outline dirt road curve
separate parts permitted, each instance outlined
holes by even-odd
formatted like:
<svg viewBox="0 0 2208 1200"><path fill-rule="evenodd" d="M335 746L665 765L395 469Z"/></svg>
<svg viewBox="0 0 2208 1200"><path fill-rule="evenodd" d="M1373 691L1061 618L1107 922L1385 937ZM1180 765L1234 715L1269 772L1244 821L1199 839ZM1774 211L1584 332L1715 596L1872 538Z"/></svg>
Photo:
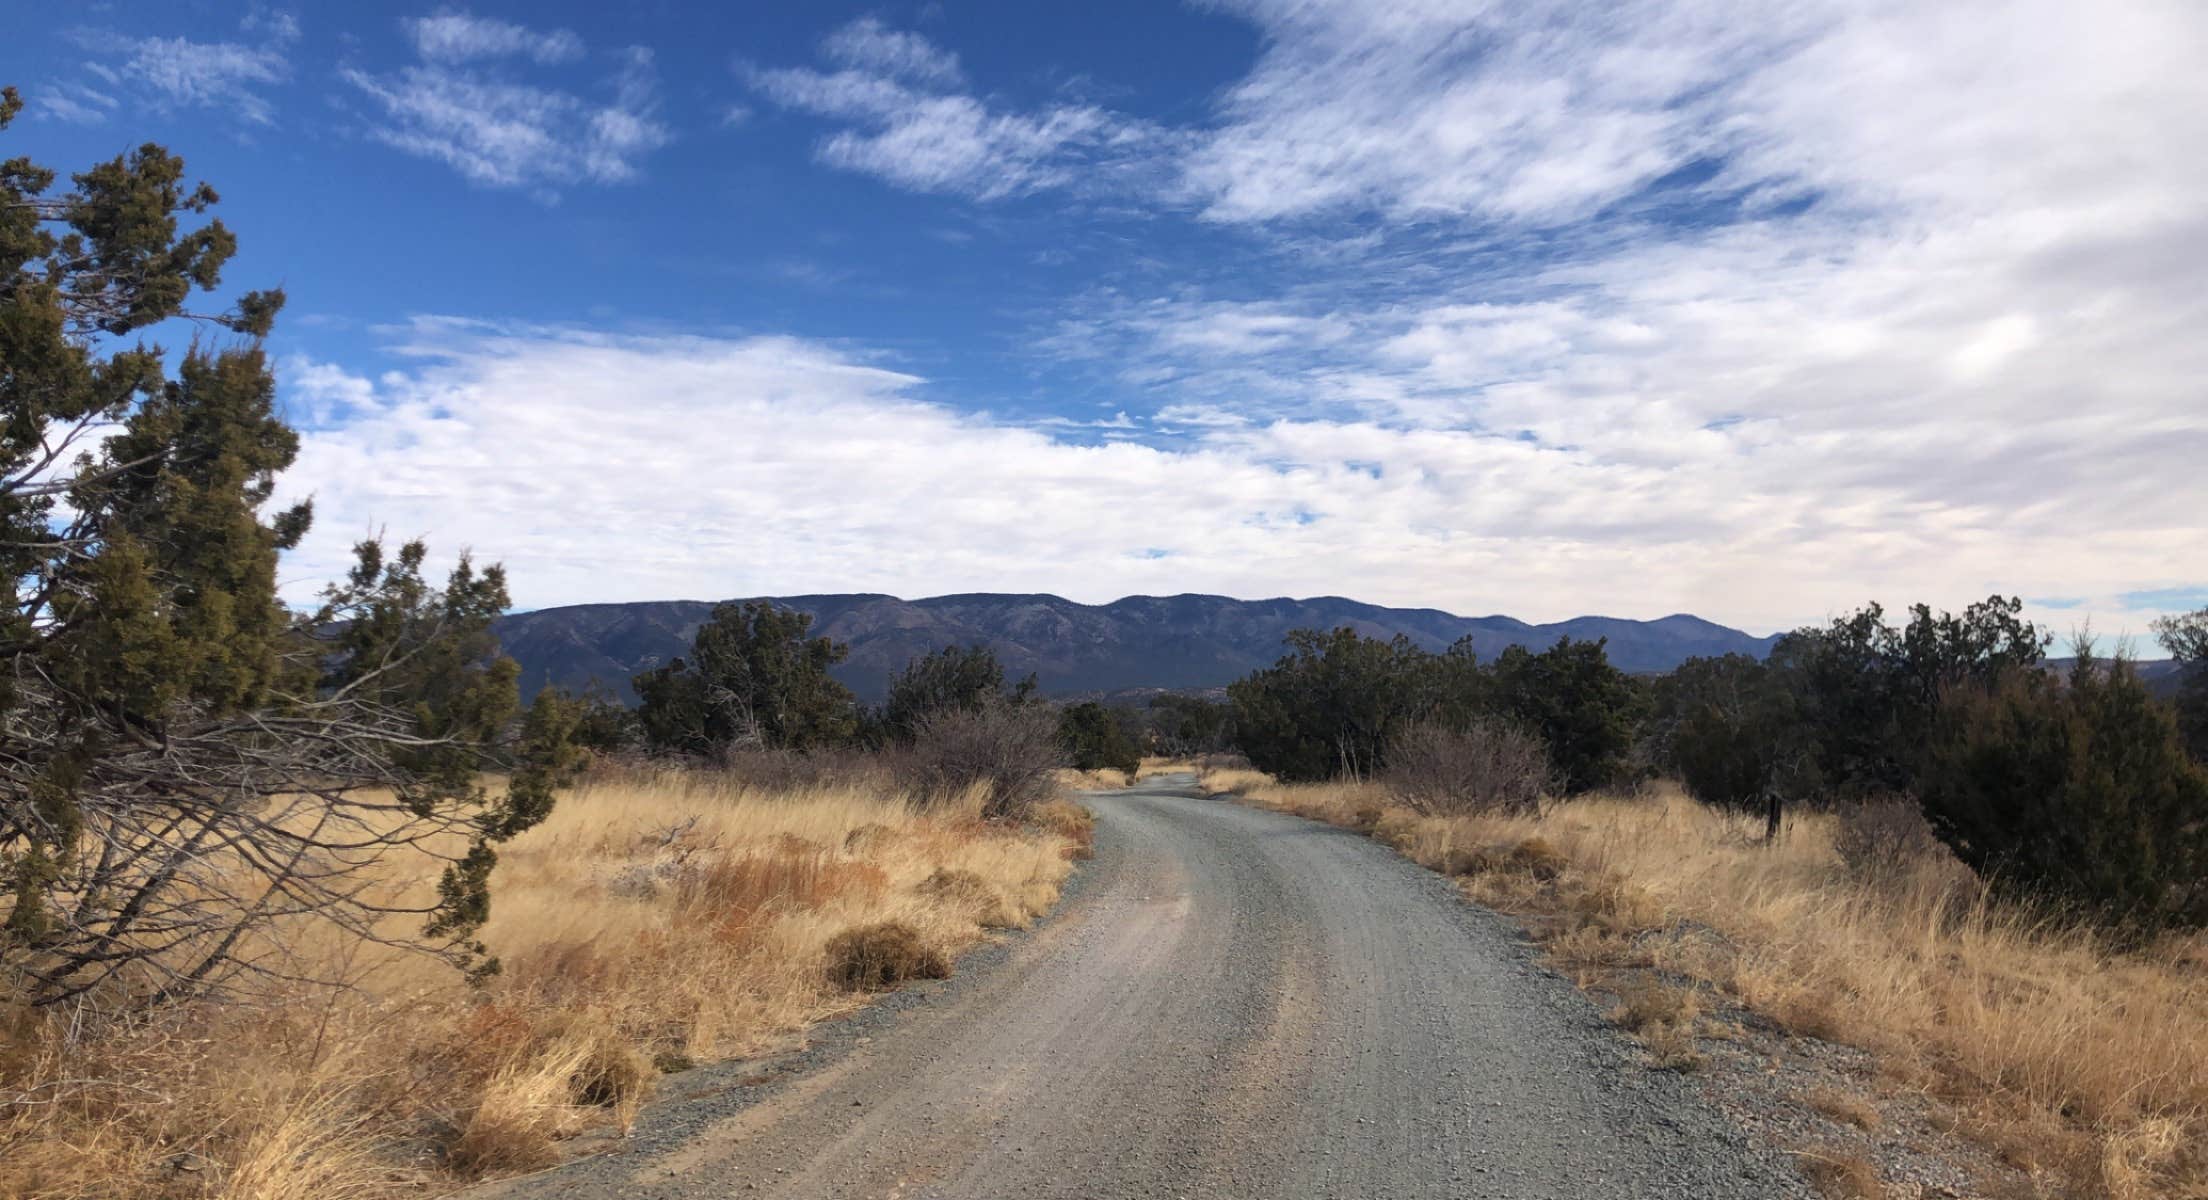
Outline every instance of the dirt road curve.
<svg viewBox="0 0 2208 1200"><path fill-rule="evenodd" d="M1550 1198L1565 1200L1805 1196L1787 1166L1748 1148L1673 1075L1646 1070L1569 985L1539 969L1496 919L1461 902L1445 882L1355 835L1210 799L1155 781L1136 791L1097 795L1098 854L1053 922L1015 947L824 1034L831 1045L780 1085L730 1090L654 1108L624 1151L484 1191L483 1197L943 1197Z"/></svg>

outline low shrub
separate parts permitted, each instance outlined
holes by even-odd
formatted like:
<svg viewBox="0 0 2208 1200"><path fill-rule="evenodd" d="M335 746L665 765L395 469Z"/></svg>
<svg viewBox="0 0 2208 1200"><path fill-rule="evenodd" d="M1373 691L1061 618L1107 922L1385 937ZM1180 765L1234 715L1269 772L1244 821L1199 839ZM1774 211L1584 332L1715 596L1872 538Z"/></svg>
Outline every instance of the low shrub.
<svg viewBox="0 0 2208 1200"><path fill-rule="evenodd" d="M1403 806L1424 816L1461 816L1493 813L1518 814L1535 811L1543 795L1554 789L1555 775L1541 739L1497 720L1481 720L1459 729L1425 721L1405 728L1391 743L1382 780L1392 797Z"/></svg>
<svg viewBox="0 0 2208 1200"><path fill-rule="evenodd" d="M1695 987L1672 983L1651 977L1640 977L1626 983L1620 994L1620 1004L1609 1013L1612 1020L1630 1031L1641 1034L1659 1025L1690 1026L1702 1013L1702 994Z"/></svg>
<svg viewBox="0 0 2208 1200"><path fill-rule="evenodd" d="M1936 834L1917 802L1906 796L1890 796L1839 805L1834 812L1832 842L1842 862L1853 877L1886 891L1910 884L1923 885L1936 894L1952 895L1973 893L1979 886L1977 877Z"/></svg>
<svg viewBox="0 0 2208 1200"><path fill-rule="evenodd" d="M940 979L950 977L950 962L939 950L926 943L917 930L902 922L890 921L852 928L836 936L827 945L827 972L832 983L847 991L886 990L912 979Z"/></svg>
<svg viewBox="0 0 2208 1200"><path fill-rule="evenodd" d="M1010 909L1001 893L978 873L964 869L940 867L917 886L922 894L942 899L971 911L979 924L986 928L1008 928L1018 924L1019 916Z"/></svg>
<svg viewBox="0 0 2208 1200"><path fill-rule="evenodd" d="M972 711L956 709L936 713L923 720L909 746L897 758L903 790L924 806L960 804L978 793L982 817L994 820L1025 820L1037 806L1055 796L1054 773L1064 765L1056 715L1039 705L995 701Z"/></svg>

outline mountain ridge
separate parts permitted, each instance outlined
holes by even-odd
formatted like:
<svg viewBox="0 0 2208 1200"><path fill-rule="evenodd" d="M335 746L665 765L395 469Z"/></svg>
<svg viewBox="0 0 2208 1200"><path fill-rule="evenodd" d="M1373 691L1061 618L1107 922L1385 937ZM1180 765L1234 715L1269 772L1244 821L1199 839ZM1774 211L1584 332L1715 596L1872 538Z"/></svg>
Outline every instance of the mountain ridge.
<svg viewBox="0 0 2208 1200"><path fill-rule="evenodd" d="M814 614L814 632L850 645L850 657L833 672L864 699L879 700L891 675L913 657L949 644L982 643L995 650L1012 678L1034 673L1045 694L1103 693L1136 688L1193 689L1219 687L1274 661L1285 651L1282 640L1291 629L1350 627L1371 637L1406 636L1425 649L1439 650L1468 635L1482 659L1492 659L1510 644L1541 650L1561 637L1608 639L1612 662L1631 672L1667 671L1688 657L1736 652L1762 657L1778 636L1759 637L1683 612L1645 621L1594 615L1539 625L1502 614L1468 618L1433 608L1392 608L1338 596L1244 600L1201 593L1126 596L1100 605L1081 604L1053 594L969 592L907 600L881 593L819 593L738 599L761 600ZM717 601L672 600L579 604L506 615L493 626L506 652L520 663L525 694L551 684L578 690L594 684L627 701L631 676L687 652L692 637Z"/></svg>

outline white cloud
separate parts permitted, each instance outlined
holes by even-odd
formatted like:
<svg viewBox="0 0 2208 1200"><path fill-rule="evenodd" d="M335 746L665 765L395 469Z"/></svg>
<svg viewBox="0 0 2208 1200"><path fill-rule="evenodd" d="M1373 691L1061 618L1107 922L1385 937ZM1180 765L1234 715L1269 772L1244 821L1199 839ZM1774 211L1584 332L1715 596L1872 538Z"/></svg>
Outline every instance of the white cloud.
<svg viewBox="0 0 2208 1200"><path fill-rule="evenodd" d="M403 152L445 163L473 182L491 186L532 187L549 196L574 183L623 183L638 177L640 160L672 139L658 115L658 92L652 52L637 46L615 52L616 70L600 87L606 99L515 78L500 60L525 59L541 66L571 61L586 53L579 37L563 29L547 33L456 12L406 23L423 62L384 74L347 67L340 76L378 103L384 118L368 135Z"/></svg>
<svg viewBox="0 0 2208 1200"><path fill-rule="evenodd" d="M1873 599L1957 606L1993 591L2090 601L2037 614L2061 630L2090 617L2109 635L2140 632L2139 592L2199 586L2208 502L2208 338L2208 78L2184 58L2208 33L2208 11L2174 0L2079 8L2047 0L1795 5L1754 23L1704 0L1634 6L1240 3L1265 34L1260 60L1204 125L1167 131L1080 103L1020 107L976 90L939 47L864 21L830 40L827 69L750 72L770 100L837 121L819 156L911 188L993 198L1052 188L1102 188L1248 231L1214 259L1120 275L1052 317L1044 355L1094 362L1134 425L1164 443L1087 445L1105 425L1052 436L914 401L916 382L850 350L791 340L613 339L559 331L424 332L421 368L374 384L323 379L312 392L353 416L310 437L293 485L321 490L324 527L291 568L312 577L375 521L508 560L523 603L828 590L1057 590L1091 601L1129 592L1323 593L1540 618L1689 611L1767 631Z"/></svg>
<svg viewBox="0 0 2208 1200"><path fill-rule="evenodd" d="M119 107L116 96L88 86L65 82L50 85L39 94L38 101L44 113L57 119L76 124L98 124L103 122Z"/></svg>
<svg viewBox="0 0 2208 1200"><path fill-rule="evenodd" d="M1808 30L1800 7L1762 9L1746 20L1736 7L1693 0L1614 6L1552 2L1500 5L1431 2L1387 6L1305 0L1238 0L1228 6L1260 24L1267 48L1252 72L1227 91L1217 124L1184 162L1187 191L1221 220L1271 219L1331 210L1375 210L1408 217L1444 215L1560 223L1578 218L1699 157L1726 149L1729 130L1712 116L1713 91Z"/></svg>
<svg viewBox="0 0 2208 1200"><path fill-rule="evenodd" d="M827 38L822 50L841 70L739 68L754 89L778 104L850 124L821 141L817 153L824 163L877 176L914 190L958 193L985 200L1081 183L1095 183L1145 156L1141 152L1158 134L1153 128L1090 104L1052 103L1024 113L961 90L962 77L956 58L914 33L891 31L869 17L845 27Z"/></svg>
<svg viewBox="0 0 2208 1200"><path fill-rule="evenodd" d="M132 37L101 29L76 29L66 36L101 59L84 64L86 70L111 88L127 88L151 105L166 109L191 107L216 109L250 125L273 126L275 109L262 90L288 81L291 73L289 53L298 36L297 23L288 17L274 18L255 13L242 23L242 32L262 34L257 44L227 41L203 42L181 37ZM53 86L43 101L45 110L59 119L80 123L99 123L118 106L112 92L62 82Z"/></svg>
<svg viewBox="0 0 2208 1200"><path fill-rule="evenodd" d="M548 66L582 58L586 50L579 36L565 28L542 32L504 21L477 17L463 12L448 12L429 17L411 19L403 22L424 62L452 64L521 55Z"/></svg>
<svg viewBox="0 0 2208 1200"><path fill-rule="evenodd" d="M919 34L891 29L874 17L861 18L831 34L823 43L823 53L831 60L856 70L877 72L890 77L934 84L954 85L963 81L957 55L937 47Z"/></svg>
<svg viewBox="0 0 2208 1200"><path fill-rule="evenodd" d="M820 591L1054 590L1084 600L1195 589L1254 595L1354 592L1363 599L1550 618L1595 611L1648 617L1682 609L1759 628L1781 627L1872 595L1961 604L1999 585L2035 595L2113 595L2208 551L2208 533L2171 508L2084 539L2070 515L1924 503L1907 475L1836 476L1821 465L1868 447L1740 429L1706 431L1659 462L1459 430L1393 428L1361 421L1216 422L1179 447L1076 444L913 400L917 380L847 350L795 339L624 338L567 331L424 322L402 348L422 365L372 383L317 364L287 364L287 390L343 399L347 420L307 434L284 496L316 495L318 528L284 566L295 594L340 571L350 542L378 528L507 563L519 604Z"/></svg>

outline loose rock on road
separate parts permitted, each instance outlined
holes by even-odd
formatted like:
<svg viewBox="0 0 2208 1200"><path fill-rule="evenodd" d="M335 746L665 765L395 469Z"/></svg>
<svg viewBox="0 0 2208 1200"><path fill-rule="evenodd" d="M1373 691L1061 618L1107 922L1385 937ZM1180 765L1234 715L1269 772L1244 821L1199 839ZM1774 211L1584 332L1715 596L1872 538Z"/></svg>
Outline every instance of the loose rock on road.
<svg viewBox="0 0 2208 1200"><path fill-rule="evenodd" d="M786 1082L654 1106L625 1149L479 1192L512 1200L717 1197L868 1198L1156 1197L1627 1200L1795 1197L1809 1194L1785 1161L1750 1146L1677 1075L1649 1069L1570 984L1542 969L1501 920L1464 902L1445 881L1355 834L1192 794L1185 776L1088 798L1098 817L1097 851L1054 918L1004 953L968 958L958 980L914 989L823 1034L824 1048Z"/></svg>

